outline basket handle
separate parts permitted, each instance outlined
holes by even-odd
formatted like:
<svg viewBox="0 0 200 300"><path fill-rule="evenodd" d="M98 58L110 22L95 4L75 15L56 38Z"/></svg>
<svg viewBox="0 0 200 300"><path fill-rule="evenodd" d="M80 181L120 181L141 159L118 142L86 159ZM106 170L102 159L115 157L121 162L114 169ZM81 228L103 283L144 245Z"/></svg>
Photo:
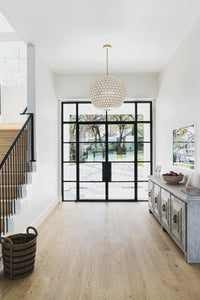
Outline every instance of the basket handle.
<svg viewBox="0 0 200 300"><path fill-rule="evenodd" d="M29 234L29 230L32 229L34 232L37 238L38 234L38 232L37 231L34 227L30 226L29 227L28 226L26 230L27 234Z"/></svg>
<svg viewBox="0 0 200 300"><path fill-rule="evenodd" d="M8 237L1 237L0 240L1 245L2 244L6 242L7 241L11 246L12 248L13 244L13 241Z"/></svg>
<svg viewBox="0 0 200 300"><path fill-rule="evenodd" d="M0 239L0 243L4 244L6 241L10 244L10 279L14 278L13 277L13 268L12 264L13 248L13 241L8 237L1 237Z"/></svg>

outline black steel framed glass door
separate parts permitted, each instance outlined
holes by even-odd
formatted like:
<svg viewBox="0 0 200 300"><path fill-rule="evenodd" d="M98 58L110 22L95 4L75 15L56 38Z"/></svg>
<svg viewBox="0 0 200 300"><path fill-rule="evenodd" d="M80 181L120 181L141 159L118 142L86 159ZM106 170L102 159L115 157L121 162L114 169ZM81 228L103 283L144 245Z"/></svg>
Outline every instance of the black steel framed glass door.
<svg viewBox="0 0 200 300"><path fill-rule="evenodd" d="M152 172L152 103L149 101L130 101L124 103L120 109L105 112L97 109L92 106L91 102L62 102L62 201L125 201L148 200L148 177Z"/></svg>

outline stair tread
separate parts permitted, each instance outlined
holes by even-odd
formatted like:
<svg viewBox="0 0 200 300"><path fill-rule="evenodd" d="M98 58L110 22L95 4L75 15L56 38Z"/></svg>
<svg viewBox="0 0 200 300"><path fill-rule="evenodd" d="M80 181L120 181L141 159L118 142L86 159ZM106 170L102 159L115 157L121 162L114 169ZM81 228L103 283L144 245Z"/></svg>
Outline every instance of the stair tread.
<svg viewBox="0 0 200 300"><path fill-rule="evenodd" d="M20 130L23 126L25 124L21 123L0 123L0 130Z"/></svg>

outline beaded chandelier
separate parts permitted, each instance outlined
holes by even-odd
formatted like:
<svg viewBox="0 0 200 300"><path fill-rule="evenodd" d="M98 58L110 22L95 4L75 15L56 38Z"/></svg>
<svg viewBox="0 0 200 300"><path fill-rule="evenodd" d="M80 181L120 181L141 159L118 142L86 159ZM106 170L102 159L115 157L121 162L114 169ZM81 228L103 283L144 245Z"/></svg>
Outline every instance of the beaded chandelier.
<svg viewBox="0 0 200 300"><path fill-rule="evenodd" d="M103 76L99 78L93 82L92 83L90 87L90 97L92 102L94 106L98 108L102 108L106 110L108 110L113 107L119 107L124 102L125 96L125 89L124 85L120 80L113 76L108 74L108 49L111 48L111 45L104 45L103 48L106 48L106 75Z"/></svg>

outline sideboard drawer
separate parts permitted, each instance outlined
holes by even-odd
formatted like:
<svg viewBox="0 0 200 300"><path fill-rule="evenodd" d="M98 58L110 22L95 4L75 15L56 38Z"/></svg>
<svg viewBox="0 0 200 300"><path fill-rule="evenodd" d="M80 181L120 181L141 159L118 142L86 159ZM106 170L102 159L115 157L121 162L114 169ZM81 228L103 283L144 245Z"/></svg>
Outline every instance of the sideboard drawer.
<svg viewBox="0 0 200 300"><path fill-rule="evenodd" d="M163 189L161 189L161 218L161 222L165 229L169 232L170 230L170 193Z"/></svg>
<svg viewBox="0 0 200 300"><path fill-rule="evenodd" d="M149 208L152 212L153 210L153 182L149 181L148 184L148 202Z"/></svg>
<svg viewBox="0 0 200 300"><path fill-rule="evenodd" d="M159 186L155 184L154 183L153 196L153 208L154 214L158 219L159 221L160 219L160 190L161 190Z"/></svg>
<svg viewBox="0 0 200 300"><path fill-rule="evenodd" d="M180 247L180 248L184 250L184 246L185 230L184 217L185 219L185 206L184 202L183 202L177 198L175 196L171 195L171 218L170 222L171 228L171 235Z"/></svg>

